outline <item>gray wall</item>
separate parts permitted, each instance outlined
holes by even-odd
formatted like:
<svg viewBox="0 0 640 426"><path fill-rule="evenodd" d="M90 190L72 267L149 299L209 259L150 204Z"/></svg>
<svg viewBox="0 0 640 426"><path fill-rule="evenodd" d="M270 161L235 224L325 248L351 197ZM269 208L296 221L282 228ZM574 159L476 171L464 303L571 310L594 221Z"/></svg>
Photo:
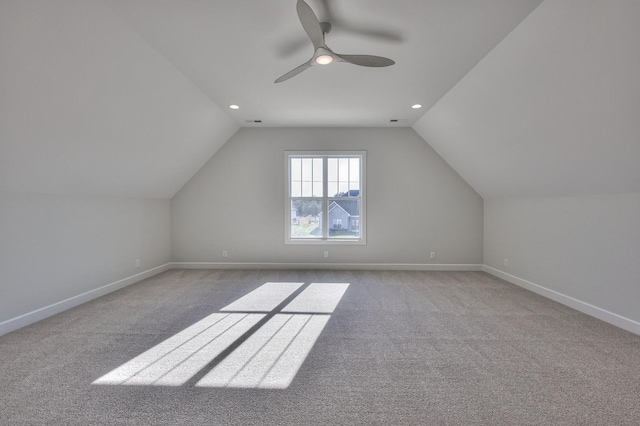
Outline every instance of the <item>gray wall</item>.
<svg viewBox="0 0 640 426"><path fill-rule="evenodd" d="M640 191L640 98L638 40L640 36L640 2L624 0L597 1L563 0L543 2L412 127L485 199L485 264L512 275L510 280L552 298L629 329L630 323L618 322L616 315L640 321L640 209L637 204ZM635 323L633 330L640 334L640 324ZM503 265L504 258L510 259L509 268ZM603 309L613 314L601 316ZM549 290L529 285L524 280Z"/></svg>
<svg viewBox="0 0 640 426"><path fill-rule="evenodd" d="M4 325L13 328L7 321L126 278L170 262L170 200L43 195L0 192L0 335ZM135 260L141 259L141 266L136 269Z"/></svg>
<svg viewBox="0 0 640 426"><path fill-rule="evenodd" d="M485 222L484 263L489 266L640 323L640 194L590 196L493 200L485 200ZM509 259L509 267L504 266L504 258Z"/></svg>
<svg viewBox="0 0 640 426"><path fill-rule="evenodd" d="M180 262L208 262L341 263L480 264L482 260L483 222L483 202L480 196L418 135L411 128L304 128L243 128L237 132L199 172L171 200L172 232L172 260ZM286 245L284 228L285 164L284 154L285 150L367 150L367 246ZM402 222L397 220L399 206L405 209ZM429 251L437 251L437 259L429 259ZM222 250L228 250L229 258L222 258ZM329 250L329 258L322 258L325 250Z"/></svg>

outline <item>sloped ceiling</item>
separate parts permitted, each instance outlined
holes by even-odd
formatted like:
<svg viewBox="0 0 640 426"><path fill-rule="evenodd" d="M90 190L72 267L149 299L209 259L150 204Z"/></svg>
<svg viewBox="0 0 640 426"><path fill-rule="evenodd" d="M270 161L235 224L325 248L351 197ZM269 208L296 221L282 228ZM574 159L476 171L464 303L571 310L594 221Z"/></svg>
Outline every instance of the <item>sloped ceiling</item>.
<svg viewBox="0 0 640 426"><path fill-rule="evenodd" d="M393 67L377 69L338 64L328 67L315 67L293 79L275 86L274 79L310 58L312 48L297 18L294 0L54 0L0 1L0 191L171 198L240 126L253 126L247 119L261 119L264 126L409 126L448 91L536 7L542 0L377 0L307 0L321 20L331 20L334 27L326 40L338 52L389 56L398 62ZM227 109L232 102L242 106L237 112ZM426 106L421 111L409 108L415 102Z"/></svg>
<svg viewBox="0 0 640 426"><path fill-rule="evenodd" d="M278 86L272 80L307 59L310 48L295 14L295 0L252 1L146 0L0 0L0 191L170 198L227 140L248 119L262 119L264 126L412 126L485 198L640 192L640 48L640 2L629 0L547 0L539 6L541 0L423 0L371 1L308 0L320 19L333 19L334 28L326 41L338 51L391 56L398 64L386 69L365 69L340 63L334 68L314 68ZM407 107L417 101L426 107L417 112ZM241 103L241 110L229 111L229 103ZM389 118L400 118L400 124L389 124Z"/></svg>
<svg viewBox="0 0 640 426"><path fill-rule="evenodd" d="M328 46L340 53L372 54L392 58L397 64L383 68L367 68L341 63L314 67L283 83L274 84L275 79L312 58L313 48L299 21L296 10L296 0L177 1L173 0L103 0L141 35L223 108L233 103L241 106L232 115L241 126L251 126L246 120L262 120L260 126L290 127L357 126L364 127L409 126L452 87L539 4L541 0L306 0L320 21L330 21L333 27L325 39ZM422 110L410 109L416 102L425 106ZM390 123L390 119L402 120L395 124Z"/></svg>
<svg viewBox="0 0 640 426"><path fill-rule="evenodd" d="M239 129L235 121L159 53L140 37L109 8L99 1L0 1L0 191L169 198Z"/></svg>
<svg viewBox="0 0 640 426"><path fill-rule="evenodd" d="M555 1L546 0L414 125L414 129L485 198L556 196L640 192L640 48L640 2L628 0L596 1L571 0Z"/></svg>

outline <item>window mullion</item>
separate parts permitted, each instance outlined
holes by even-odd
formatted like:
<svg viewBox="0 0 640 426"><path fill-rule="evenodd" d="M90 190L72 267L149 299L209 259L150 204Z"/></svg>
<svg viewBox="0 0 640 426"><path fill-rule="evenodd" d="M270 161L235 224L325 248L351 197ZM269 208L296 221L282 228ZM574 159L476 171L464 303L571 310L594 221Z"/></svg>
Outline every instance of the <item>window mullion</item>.
<svg viewBox="0 0 640 426"><path fill-rule="evenodd" d="M329 222L328 201L328 157L323 155L323 204L323 239L328 240L328 226Z"/></svg>
<svg viewBox="0 0 640 426"><path fill-rule="evenodd" d="M350 197L351 194L350 191L351 169L350 171L351 162L349 158L347 161L347 181L346 183L347 193Z"/></svg>

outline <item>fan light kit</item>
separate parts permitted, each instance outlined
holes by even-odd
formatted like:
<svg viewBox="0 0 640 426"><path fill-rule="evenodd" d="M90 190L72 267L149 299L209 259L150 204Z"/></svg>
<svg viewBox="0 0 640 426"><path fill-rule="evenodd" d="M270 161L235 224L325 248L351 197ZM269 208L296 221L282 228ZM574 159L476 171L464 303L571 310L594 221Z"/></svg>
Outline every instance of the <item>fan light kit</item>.
<svg viewBox="0 0 640 426"><path fill-rule="evenodd" d="M315 60L317 64L324 65L331 64L329 63L333 62L333 57L329 55L320 55L322 56L318 56Z"/></svg>
<svg viewBox="0 0 640 426"><path fill-rule="evenodd" d="M330 49L325 43L325 35L330 32L331 26L328 22L320 22L310 7L304 0L298 0L297 5L297 13L303 28L309 37L314 47L314 53L311 59L303 64L292 70L275 80L275 83L280 83L293 77L312 66L317 64L322 65L327 65L333 62L345 62L360 66L371 67L384 67L396 64L393 60L382 57L370 55L353 55L337 54Z"/></svg>

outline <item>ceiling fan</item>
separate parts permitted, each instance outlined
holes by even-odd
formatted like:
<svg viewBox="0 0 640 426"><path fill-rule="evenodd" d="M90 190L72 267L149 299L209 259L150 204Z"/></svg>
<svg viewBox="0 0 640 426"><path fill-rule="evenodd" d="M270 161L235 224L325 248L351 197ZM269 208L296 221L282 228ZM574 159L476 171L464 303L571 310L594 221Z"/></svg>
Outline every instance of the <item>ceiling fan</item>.
<svg viewBox="0 0 640 426"><path fill-rule="evenodd" d="M314 53L311 59L303 64L292 70L275 80L275 83L280 83L293 77L314 65L327 65L333 62L345 62L360 66L373 67L384 67L396 64L393 60L379 56L367 55L352 55L338 54L332 51L325 43L325 34L329 33L331 26L329 23L325 22L320 23L310 6L303 0L298 0L297 5L297 12L301 23L305 31L309 37L314 47Z"/></svg>

